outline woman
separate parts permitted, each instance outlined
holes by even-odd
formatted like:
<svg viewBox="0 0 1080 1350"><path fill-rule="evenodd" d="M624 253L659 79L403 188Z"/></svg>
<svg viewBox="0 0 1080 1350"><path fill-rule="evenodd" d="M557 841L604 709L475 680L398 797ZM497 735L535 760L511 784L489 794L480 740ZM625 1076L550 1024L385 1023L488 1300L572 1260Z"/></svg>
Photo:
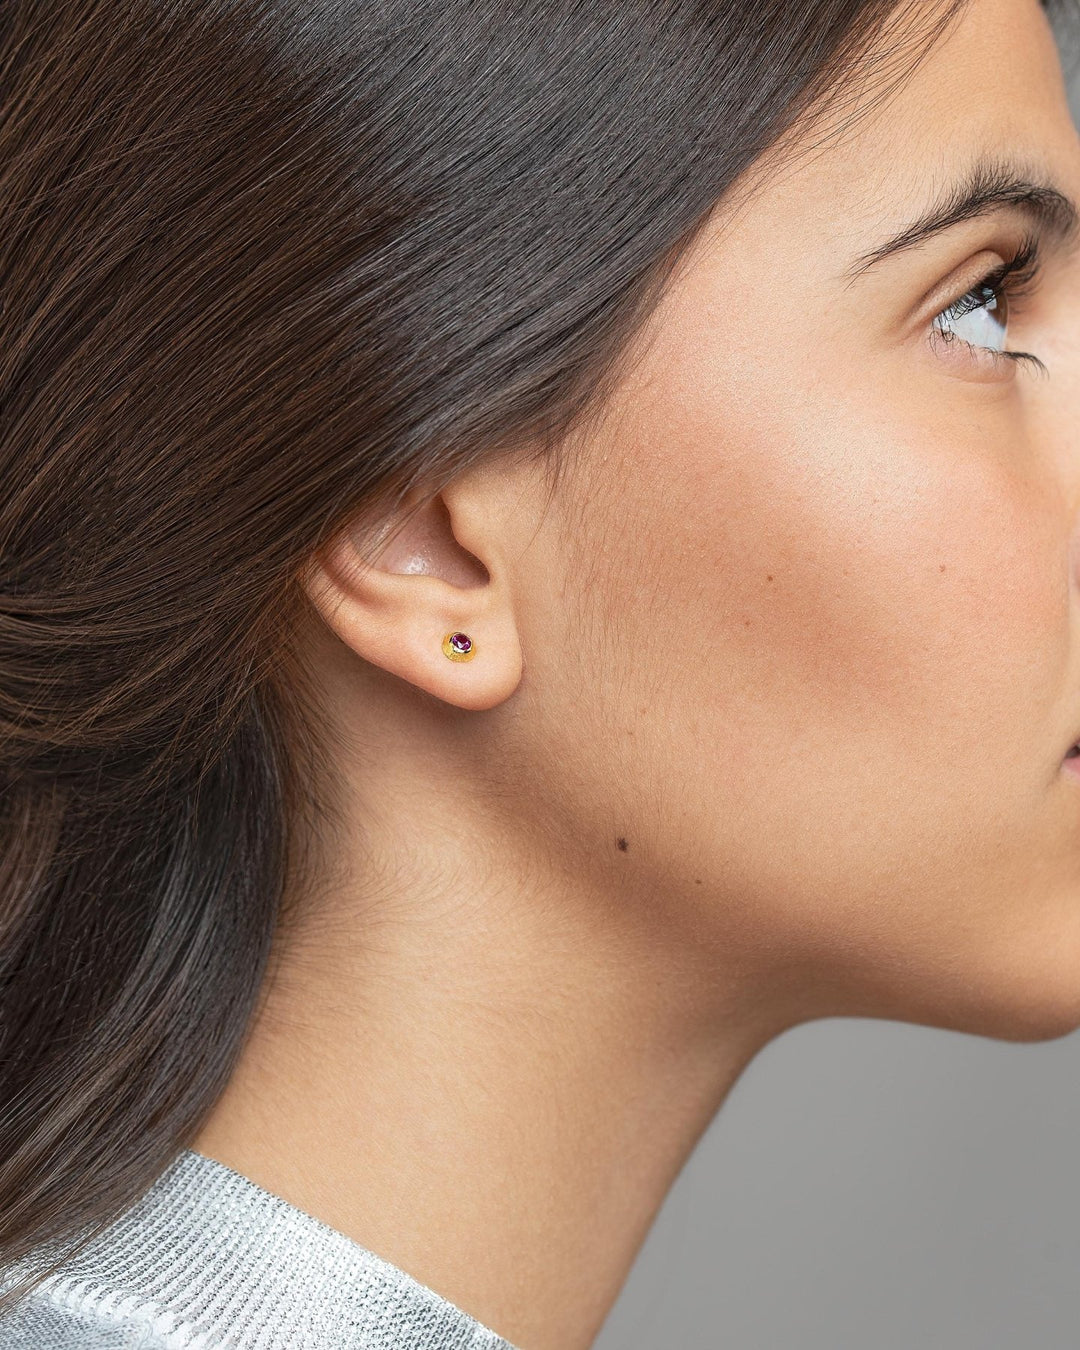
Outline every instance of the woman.
<svg viewBox="0 0 1080 1350"><path fill-rule="evenodd" d="M596 0L175 4L14 0L1 10L0 763L3 767L0 1346L490 1346L582 1350L594 1340L669 1188L744 1067L787 1028L832 1015L897 1019L1022 1042L1059 1038L1080 1023L1080 225L1080 155L1050 16L1035 0Z"/></svg>

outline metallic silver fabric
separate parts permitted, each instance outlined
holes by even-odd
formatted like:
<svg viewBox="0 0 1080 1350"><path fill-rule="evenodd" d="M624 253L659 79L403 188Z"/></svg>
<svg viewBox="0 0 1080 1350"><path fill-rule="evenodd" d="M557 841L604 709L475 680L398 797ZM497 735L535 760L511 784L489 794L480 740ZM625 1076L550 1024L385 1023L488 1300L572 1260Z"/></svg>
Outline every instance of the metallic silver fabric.
<svg viewBox="0 0 1080 1350"><path fill-rule="evenodd" d="M186 1148L141 1198L77 1257L32 1292L12 1313L0 1314L0 1350L516 1350L509 1342L405 1272L218 1161ZM8 1288L28 1265L21 1263L0 1274L0 1288Z"/></svg>

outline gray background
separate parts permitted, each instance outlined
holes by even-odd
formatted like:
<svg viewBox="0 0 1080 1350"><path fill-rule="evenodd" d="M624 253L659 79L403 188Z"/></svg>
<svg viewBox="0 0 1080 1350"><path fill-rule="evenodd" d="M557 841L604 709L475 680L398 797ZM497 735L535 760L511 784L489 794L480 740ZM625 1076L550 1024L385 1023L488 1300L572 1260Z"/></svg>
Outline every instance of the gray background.
<svg viewBox="0 0 1080 1350"><path fill-rule="evenodd" d="M766 1047L745 1071L671 1191L593 1350L1038 1350L1080 1350L1080 1032L1041 1045L1008 1043L894 1022L832 1018L791 1030ZM1073 112L1080 124L1080 79L1070 74ZM1066 38L1061 49L1071 72L1073 44Z"/></svg>

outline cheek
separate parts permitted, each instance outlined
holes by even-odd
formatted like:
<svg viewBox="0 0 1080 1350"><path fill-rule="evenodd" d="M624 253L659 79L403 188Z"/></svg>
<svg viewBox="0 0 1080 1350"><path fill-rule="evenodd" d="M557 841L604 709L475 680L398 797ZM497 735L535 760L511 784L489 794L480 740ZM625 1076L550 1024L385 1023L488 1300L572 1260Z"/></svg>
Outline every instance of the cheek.
<svg viewBox="0 0 1080 1350"><path fill-rule="evenodd" d="M971 417L951 432L879 391L862 391L863 408L847 388L828 396L821 382L769 397L761 368L742 399L728 385L723 408L688 392L670 404L662 421L639 422L624 469L617 537L638 669L650 667L654 695L668 701L669 724L686 723L699 744L705 736L730 769L760 777L798 760L839 793L859 788L881 795L889 789L863 779L869 765L891 765L894 791L945 789L944 777L967 773L974 747L993 744L993 763L1025 765L1029 784L1063 694L1068 642L1064 513L1050 483L1015 471L1023 456L1004 431L1005 414L996 410L998 442Z"/></svg>
<svg viewBox="0 0 1080 1350"><path fill-rule="evenodd" d="M1073 874L1074 828L1052 805L1048 784L1066 747L1058 745L1069 664L1068 516L1051 473L970 418L950 434L878 389L874 416L847 395L766 398L759 371L756 399L676 399L654 420L639 402L633 429L625 425L609 483L590 499L618 504L590 549L599 571L589 602L602 649L577 686L590 692L564 760L599 759L584 799L603 803L599 829L628 821L640 873L619 870L621 900L632 875L644 880L645 913L660 909L668 931L715 952L741 951L766 970L777 957L889 986L905 968L955 990L954 958L981 942L991 985L1024 948L1061 929L1062 876ZM574 798L575 830L590 810Z"/></svg>

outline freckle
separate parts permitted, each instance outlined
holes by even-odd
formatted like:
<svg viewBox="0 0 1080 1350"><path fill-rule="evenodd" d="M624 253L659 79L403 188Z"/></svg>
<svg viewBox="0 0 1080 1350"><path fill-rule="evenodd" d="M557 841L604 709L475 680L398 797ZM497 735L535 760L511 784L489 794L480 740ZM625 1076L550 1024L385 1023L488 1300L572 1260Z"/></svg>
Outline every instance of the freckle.
<svg viewBox="0 0 1080 1350"><path fill-rule="evenodd" d="M767 579L768 583L773 581L773 576L768 574Z"/></svg>
<svg viewBox="0 0 1080 1350"><path fill-rule="evenodd" d="M944 573L946 569L946 565L942 564L941 564L939 570Z"/></svg>
<svg viewBox="0 0 1080 1350"><path fill-rule="evenodd" d="M619 837L617 840L617 845L620 850L624 851L628 851L628 841L623 837Z"/></svg>
<svg viewBox="0 0 1080 1350"><path fill-rule="evenodd" d="M695 883L698 884L702 884L701 879L699 878L695 878Z"/></svg>

